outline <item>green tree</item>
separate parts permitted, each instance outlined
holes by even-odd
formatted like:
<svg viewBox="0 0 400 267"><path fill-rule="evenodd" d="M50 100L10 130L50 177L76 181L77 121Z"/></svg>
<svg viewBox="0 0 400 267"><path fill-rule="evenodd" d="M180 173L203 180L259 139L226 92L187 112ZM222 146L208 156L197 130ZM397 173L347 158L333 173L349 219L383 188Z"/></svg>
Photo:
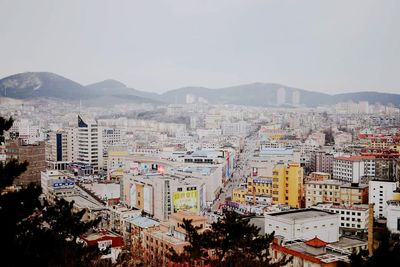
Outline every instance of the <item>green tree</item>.
<svg viewBox="0 0 400 267"><path fill-rule="evenodd" d="M375 233L374 241L378 243L378 247L374 251L372 256L368 256L368 251L362 250L358 253L353 253L350 257L350 262L349 266L356 267L364 267L387 266L400 266L400 247L399 236L395 236L390 234L389 230L385 228Z"/></svg>
<svg viewBox="0 0 400 267"><path fill-rule="evenodd" d="M13 159L4 164L0 162L0 234L2 242L0 242L0 258L1 266L100 266L107 266L107 262L99 261L96 248L86 248L77 242L78 237L97 224L98 220L86 222L82 221L85 210L73 212L73 204L62 199L56 199L54 203L50 203L40 198L41 192L41 187L32 183L25 188L12 192L4 191L6 187L11 185L18 176L26 170L28 162L20 163ZM4 132L11 128L13 120L0 117L0 140L4 141Z"/></svg>
<svg viewBox="0 0 400 267"><path fill-rule="evenodd" d="M209 264L220 267L227 266L281 266L286 264L292 259L288 257L283 258L274 263L269 253L270 246L274 238L274 233L262 235L259 234L260 228L250 223L250 219L241 217L236 212L227 211L224 215L224 217L211 225L211 229L203 232L198 232L199 228L193 226L191 220L184 220L182 227L186 230L187 238L189 245L185 246L183 253L179 254L171 249L169 259L174 262L183 262L191 264Z"/></svg>

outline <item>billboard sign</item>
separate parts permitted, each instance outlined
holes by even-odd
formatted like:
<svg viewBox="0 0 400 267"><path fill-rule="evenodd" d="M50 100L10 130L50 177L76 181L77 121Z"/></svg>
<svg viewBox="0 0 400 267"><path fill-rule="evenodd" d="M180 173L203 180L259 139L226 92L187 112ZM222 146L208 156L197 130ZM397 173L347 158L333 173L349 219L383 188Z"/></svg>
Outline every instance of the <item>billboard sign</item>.
<svg viewBox="0 0 400 267"><path fill-rule="evenodd" d="M174 212L176 212L180 210L187 211L195 213L197 213L199 209L198 202L198 190L190 190L192 191L181 192L177 192L173 193L173 202Z"/></svg>

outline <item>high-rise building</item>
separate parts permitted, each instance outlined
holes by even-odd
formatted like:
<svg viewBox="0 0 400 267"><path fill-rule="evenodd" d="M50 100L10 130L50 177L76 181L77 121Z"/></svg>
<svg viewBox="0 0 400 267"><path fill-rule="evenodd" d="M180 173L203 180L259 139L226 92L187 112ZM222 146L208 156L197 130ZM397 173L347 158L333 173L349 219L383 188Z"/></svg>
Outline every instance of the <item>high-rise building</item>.
<svg viewBox="0 0 400 267"><path fill-rule="evenodd" d="M285 204L295 208L299 208L302 206L303 188L303 169L299 163L290 163L288 164L277 164L273 170L272 193L272 198L273 204Z"/></svg>
<svg viewBox="0 0 400 267"><path fill-rule="evenodd" d="M285 88L279 88L277 91L277 106L282 105L286 103L286 92Z"/></svg>
<svg viewBox="0 0 400 267"><path fill-rule="evenodd" d="M374 203L374 218L386 218L387 216L388 201L392 200L398 185L398 183L384 180L373 180L369 182L369 203Z"/></svg>
<svg viewBox="0 0 400 267"><path fill-rule="evenodd" d="M27 144L24 140L20 139L16 139L14 140L8 140L6 143L6 156L7 160L16 159L21 163L27 161L29 164L26 171L21 174L14 182L18 186L25 186L32 182L35 183L40 183L41 172L46 169L45 152L45 144L43 141L32 144Z"/></svg>
<svg viewBox="0 0 400 267"><path fill-rule="evenodd" d="M295 105L299 105L300 103L300 92L296 90L297 91L293 91L292 96L292 104Z"/></svg>
<svg viewBox="0 0 400 267"><path fill-rule="evenodd" d="M68 157L68 135L67 131L59 130L60 131L50 132L49 134L49 138L46 145L46 160L48 168L54 170L64 170L66 169L70 159Z"/></svg>
<svg viewBox="0 0 400 267"><path fill-rule="evenodd" d="M108 152L110 148L114 146L118 146L122 145L126 143L126 132L119 128L104 127L100 127L102 128L99 128L99 162L99 169L107 169Z"/></svg>
<svg viewBox="0 0 400 267"><path fill-rule="evenodd" d="M99 134L97 122L95 120L78 115L77 141L77 155L76 162L83 165L90 166L93 172L96 173L99 171L99 157L101 154L99 151Z"/></svg>

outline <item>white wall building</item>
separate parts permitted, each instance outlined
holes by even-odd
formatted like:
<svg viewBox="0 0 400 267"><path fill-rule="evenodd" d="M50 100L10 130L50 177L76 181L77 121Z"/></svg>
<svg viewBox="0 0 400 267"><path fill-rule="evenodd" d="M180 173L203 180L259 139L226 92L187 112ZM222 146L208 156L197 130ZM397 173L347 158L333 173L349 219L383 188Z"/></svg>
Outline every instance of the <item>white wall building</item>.
<svg viewBox="0 0 400 267"><path fill-rule="evenodd" d="M368 223L369 209L368 205L358 205L346 206L342 205L324 204L319 204L312 207L314 208L332 212L339 215L339 228L348 228L365 231L368 229Z"/></svg>
<svg viewBox="0 0 400 267"><path fill-rule="evenodd" d="M392 200L387 202L388 206L387 207L387 227L390 232L400 234L400 201L398 200Z"/></svg>
<svg viewBox="0 0 400 267"><path fill-rule="evenodd" d="M283 105L286 101L286 92L285 88L279 88L277 91L277 99L276 99L278 107L280 105Z"/></svg>
<svg viewBox="0 0 400 267"><path fill-rule="evenodd" d="M95 120L91 119L78 115L77 141L77 150L78 154L77 155L76 162L86 165L90 165L95 173L97 173L99 169L99 157L103 157L99 149L99 134L97 122Z"/></svg>
<svg viewBox="0 0 400 267"><path fill-rule="evenodd" d="M343 156L341 157L335 157L333 165L333 179L345 182L356 183L360 183L362 179L361 178L365 176L371 177L375 177L375 162L374 157L362 156Z"/></svg>
<svg viewBox="0 0 400 267"><path fill-rule="evenodd" d="M270 233L274 231L276 236L282 236L287 240L301 239L308 240L317 237L322 240L329 243L339 241L339 215L334 213L315 209L298 209L296 210L291 210L277 213L265 214L265 232Z"/></svg>
<svg viewBox="0 0 400 267"><path fill-rule="evenodd" d="M394 191L396 190L397 186L397 182L394 182L382 180L373 180L369 182L369 203L374 203L374 218L387 218L387 210L388 206L387 201L392 200L394 195Z"/></svg>

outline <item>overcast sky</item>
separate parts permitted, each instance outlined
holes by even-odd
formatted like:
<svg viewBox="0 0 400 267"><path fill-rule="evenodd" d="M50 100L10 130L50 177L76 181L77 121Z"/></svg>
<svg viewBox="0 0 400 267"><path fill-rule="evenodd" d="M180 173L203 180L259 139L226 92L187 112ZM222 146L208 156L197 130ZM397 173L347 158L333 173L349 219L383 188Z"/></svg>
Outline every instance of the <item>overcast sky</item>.
<svg viewBox="0 0 400 267"><path fill-rule="evenodd" d="M204 86L214 88L256 82L274 82L305 89L330 93L366 90L393 92L400 93L400 1L367 0L301 1L212 0L152 1L104 1L100 0L86 1L0 0L0 77L27 71L50 71L84 84L112 78L138 89L159 92L185 86Z"/></svg>

